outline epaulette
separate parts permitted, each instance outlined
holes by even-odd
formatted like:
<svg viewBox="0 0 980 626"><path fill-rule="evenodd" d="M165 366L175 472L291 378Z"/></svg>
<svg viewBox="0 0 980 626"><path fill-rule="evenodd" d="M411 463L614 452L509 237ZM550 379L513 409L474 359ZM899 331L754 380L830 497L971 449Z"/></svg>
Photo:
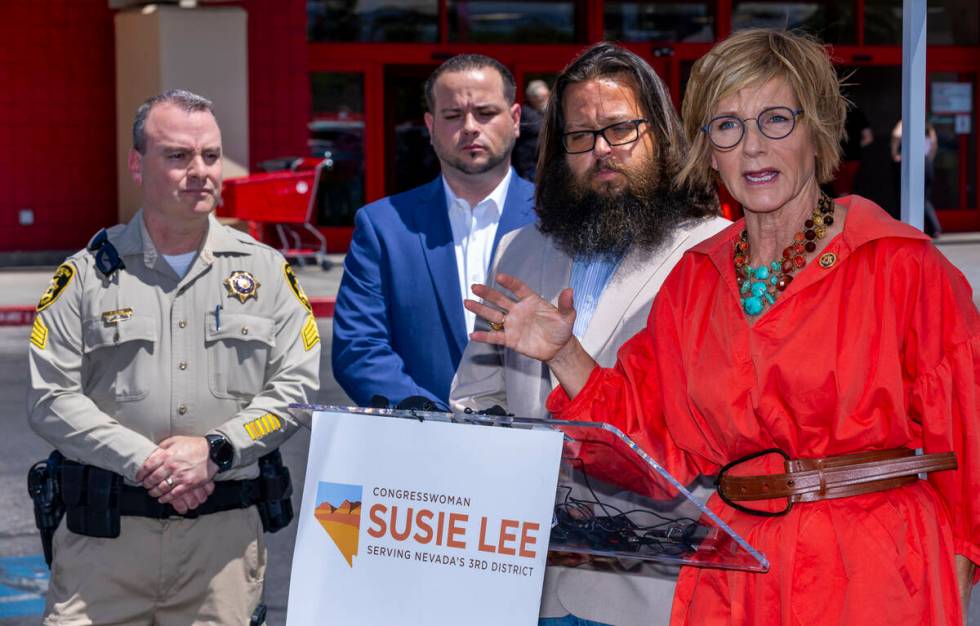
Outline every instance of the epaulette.
<svg viewBox="0 0 980 626"><path fill-rule="evenodd" d="M87 245L86 249L93 254L96 267L106 278L111 277L112 273L126 268L115 246L109 241L108 230L104 228L97 233Z"/></svg>

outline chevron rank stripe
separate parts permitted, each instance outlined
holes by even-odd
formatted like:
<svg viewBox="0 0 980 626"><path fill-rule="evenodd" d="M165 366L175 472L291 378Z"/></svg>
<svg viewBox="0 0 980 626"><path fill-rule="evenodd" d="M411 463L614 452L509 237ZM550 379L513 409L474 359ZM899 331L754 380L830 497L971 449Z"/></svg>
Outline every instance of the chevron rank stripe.
<svg viewBox="0 0 980 626"><path fill-rule="evenodd" d="M33 325L30 337L30 342L40 350L45 350L48 333L48 329L44 323L40 316L36 316Z"/></svg>
<svg viewBox="0 0 980 626"><path fill-rule="evenodd" d="M252 440L258 440L273 432L282 430L283 424L280 418L270 413L267 413L243 425Z"/></svg>
<svg viewBox="0 0 980 626"><path fill-rule="evenodd" d="M307 316L307 319L301 331L301 335L303 342L305 351L308 351L313 348L316 344L320 342L320 338L314 316L312 314Z"/></svg>

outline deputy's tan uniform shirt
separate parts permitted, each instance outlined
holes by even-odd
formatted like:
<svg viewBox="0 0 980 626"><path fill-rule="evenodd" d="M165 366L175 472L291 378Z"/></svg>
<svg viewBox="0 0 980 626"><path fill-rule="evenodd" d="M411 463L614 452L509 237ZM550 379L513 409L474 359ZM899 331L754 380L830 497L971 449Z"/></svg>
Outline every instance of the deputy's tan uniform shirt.
<svg viewBox="0 0 980 626"><path fill-rule="evenodd" d="M131 480L160 441L175 435L201 436L211 433L223 434L235 449L233 469L220 475L223 480L257 476L256 459L281 445L298 427L287 405L309 401L318 386L320 339L307 300L281 254L210 217L206 241L186 275L181 280L154 246L139 212L128 224L114 227L107 233L126 266L107 278L96 268L94 254L83 250L63 263L39 304L29 352L31 384L27 400L32 428L70 459L112 470Z"/></svg>

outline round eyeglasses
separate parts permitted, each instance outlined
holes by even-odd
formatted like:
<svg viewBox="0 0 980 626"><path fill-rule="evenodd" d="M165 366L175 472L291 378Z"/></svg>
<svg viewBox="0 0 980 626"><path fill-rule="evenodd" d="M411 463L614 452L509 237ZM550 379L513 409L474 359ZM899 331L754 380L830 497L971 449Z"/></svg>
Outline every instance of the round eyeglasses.
<svg viewBox="0 0 980 626"><path fill-rule="evenodd" d="M783 139L793 132L797 117L803 113L802 109L794 110L787 107L773 107L763 110L756 118L741 118L731 115L718 116L709 121L701 130L708 135L709 139L714 146L720 149L729 149L734 147L741 141L746 131L745 121L755 120L758 127L763 136L775 140Z"/></svg>
<svg viewBox="0 0 980 626"><path fill-rule="evenodd" d="M562 143L566 153L571 154L585 153L593 150L597 137L601 135L609 146L619 146L635 142L639 137L639 125L648 122L644 119L634 119L613 124L597 130L583 130L570 132L562 134Z"/></svg>

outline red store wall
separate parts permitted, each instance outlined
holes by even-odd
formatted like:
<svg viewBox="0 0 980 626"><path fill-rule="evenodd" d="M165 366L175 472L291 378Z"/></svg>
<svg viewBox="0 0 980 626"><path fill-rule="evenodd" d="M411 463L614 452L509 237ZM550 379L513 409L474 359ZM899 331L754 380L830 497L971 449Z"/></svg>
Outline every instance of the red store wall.
<svg viewBox="0 0 980 626"><path fill-rule="evenodd" d="M264 160L286 156L305 156L307 151L307 124L312 116L306 35L306 0L246 0L240 4L248 13L249 80L249 148L250 170L255 170L256 164Z"/></svg>
<svg viewBox="0 0 980 626"><path fill-rule="evenodd" d="M116 219L114 57L112 15L105 0L33 0L29 2L0 2L0 252L77 249L99 228ZM34 225L20 226L18 218L21 209L33 209Z"/></svg>
<svg viewBox="0 0 980 626"><path fill-rule="evenodd" d="M15 2L0 0L0 252L79 249L97 229L117 223L114 46L113 15L106 0L35 0ZM248 12L250 141L250 167L267 158L305 154L310 106L304 0L244 0L239 4ZM20 209L33 209L34 225L19 226Z"/></svg>

